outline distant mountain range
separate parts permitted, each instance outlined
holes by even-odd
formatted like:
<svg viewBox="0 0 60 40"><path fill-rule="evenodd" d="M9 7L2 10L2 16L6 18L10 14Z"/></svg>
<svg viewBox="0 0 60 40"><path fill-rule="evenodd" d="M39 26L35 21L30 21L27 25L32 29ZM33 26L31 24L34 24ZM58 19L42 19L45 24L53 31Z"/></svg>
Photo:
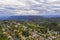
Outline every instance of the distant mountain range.
<svg viewBox="0 0 60 40"><path fill-rule="evenodd" d="M7 17L9 16L4 17L0 17L0 20L24 20L22 21L26 20L25 21L31 20L36 18L41 19L54 19L52 18L56 19L60 19L60 16L56 15L52 16L54 15L45 15L47 16L44 15L42 16L11 16Z"/></svg>
<svg viewBox="0 0 60 40"><path fill-rule="evenodd" d="M37 16L12 16L5 19L6 20L20 20L25 21L32 20L34 18L43 18L45 17Z"/></svg>

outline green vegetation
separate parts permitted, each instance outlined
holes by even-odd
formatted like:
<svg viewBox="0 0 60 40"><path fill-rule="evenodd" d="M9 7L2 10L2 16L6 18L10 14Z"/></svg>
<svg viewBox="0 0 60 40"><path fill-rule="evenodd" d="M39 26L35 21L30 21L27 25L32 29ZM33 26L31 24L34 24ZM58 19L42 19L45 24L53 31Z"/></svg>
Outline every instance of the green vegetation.
<svg viewBox="0 0 60 40"><path fill-rule="evenodd" d="M0 40L60 40L60 22L53 22L46 20L48 21L44 20L46 21L41 21L37 22L36 20L36 22L32 21L28 22L29 21L24 22L26 21L0 21Z"/></svg>

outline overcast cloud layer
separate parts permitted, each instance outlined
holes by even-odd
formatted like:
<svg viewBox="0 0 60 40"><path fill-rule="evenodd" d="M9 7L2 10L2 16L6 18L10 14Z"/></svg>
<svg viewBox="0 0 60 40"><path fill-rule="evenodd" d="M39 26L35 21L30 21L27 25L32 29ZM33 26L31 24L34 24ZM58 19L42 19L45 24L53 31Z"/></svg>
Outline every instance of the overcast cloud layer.
<svg viewBox="0 0 60 40"><path fill-rule="evenodd" d="M6 16L19 15L60 15L60 0L0 0L0 16Z"/></svg>

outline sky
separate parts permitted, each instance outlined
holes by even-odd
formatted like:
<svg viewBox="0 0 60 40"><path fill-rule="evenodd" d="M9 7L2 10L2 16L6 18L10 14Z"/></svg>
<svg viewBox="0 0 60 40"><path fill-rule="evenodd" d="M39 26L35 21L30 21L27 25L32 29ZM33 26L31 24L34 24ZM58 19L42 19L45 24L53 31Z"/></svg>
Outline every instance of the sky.
<svg viewBox="0 0 60 40"><path fill-rule="evenodd" d="M14 16L27 15L60 15L60 0L0 0L0 16Z"/></svg>

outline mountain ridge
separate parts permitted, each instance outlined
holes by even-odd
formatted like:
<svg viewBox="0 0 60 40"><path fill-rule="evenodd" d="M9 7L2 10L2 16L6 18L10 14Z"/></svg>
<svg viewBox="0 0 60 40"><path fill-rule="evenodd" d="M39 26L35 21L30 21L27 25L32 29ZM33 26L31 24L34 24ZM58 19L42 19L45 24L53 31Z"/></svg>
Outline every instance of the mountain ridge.
<svg viewBox="0 0 60 40"><path fill-rule="evenodd" d="M54 18L59 19L60 19L60 16L56 15L58 16L54 15L56 16L51 15L53 16L49 15L45 16L47 15L40 16L34 16L30 15L32 16L28 15L30 16L13 16L7 17L9 16L4 17L0 17L0 20L30 20L35 18L44 19L54 19L52 18L56 19Z"/></svg>

